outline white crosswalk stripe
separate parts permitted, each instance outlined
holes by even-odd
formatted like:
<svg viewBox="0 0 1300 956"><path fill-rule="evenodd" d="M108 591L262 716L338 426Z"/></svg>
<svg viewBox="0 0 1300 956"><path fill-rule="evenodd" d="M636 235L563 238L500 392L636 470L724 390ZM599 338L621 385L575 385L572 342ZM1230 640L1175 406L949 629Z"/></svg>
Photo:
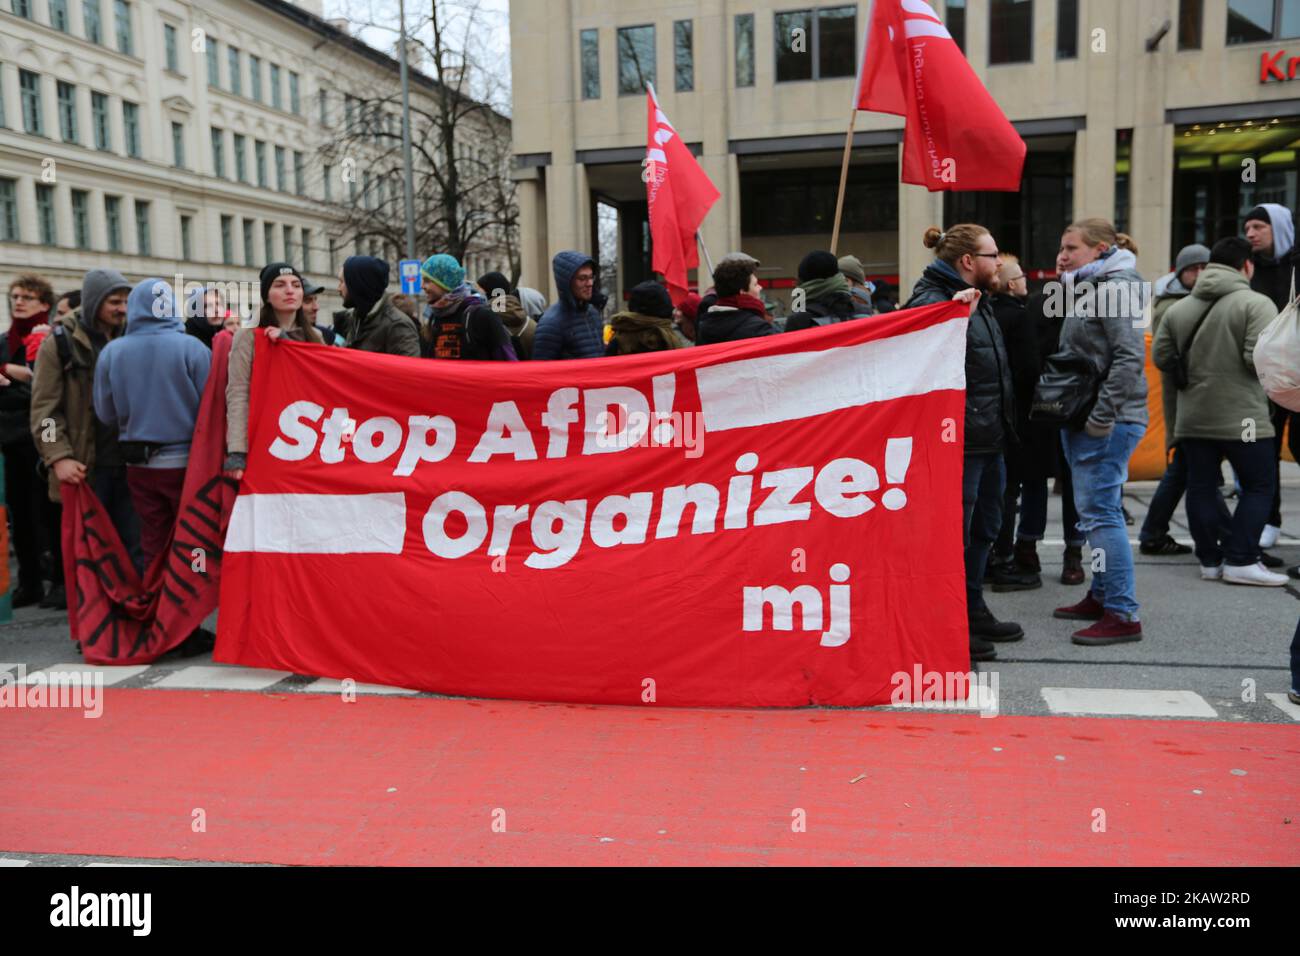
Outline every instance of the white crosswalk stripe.
<svg viewBox="0 0 1300 956"><path fill-rule="evenodd" d="M1268 693L1264 696L1284 713L1291 717L1293 720L1300 721L1300 705L1291 702L1286 693Z"/></svg>
<svg viewBox="0 0 1300 956"><path fill-rule="evenodd" d="M136 676L149 669L149 665L110 666L92 665L79 662L57 664L28 673L21 683L28 684L36 682L39 675L44 675L40 680L47 681L57 674L61 680L65 674L80 674L83 682L89 684L96 675L102 675L102 686L111 686Z"/></svg>
<svg viewBox="0 0 1300 956"><path fill-rule="evenodd" d="M1051 712L1059 714L1133 716L1146 717L1218 717L1217 713L1200 695L1190 691L1168 690L1142 690L1044 687L1041 692Z"/></svg>
<svg viewBox="0 0 1300 956"><path fill-rule="evenodd" d="M419 690L366 683L353 682L349 689L358 694L396 695L420 694ZM320 678L303 688L304 692L330 694L342 694L344 690L343 681L330 678Z"/></svg>
<svg viewBox="0 0 1300 956"><path fill-rule="evenodd" d="M29 865L30 861L29 860L7 857L0 857L0 867L23 867Z"/></svg>
<svg viewBox="0 0 1300 956"><path fill-rule="evenodd" d="M292 675L290 672L219 665L193 665L174 672L155 683L152 687L215 690L255 691L265 689Z"/></svg>

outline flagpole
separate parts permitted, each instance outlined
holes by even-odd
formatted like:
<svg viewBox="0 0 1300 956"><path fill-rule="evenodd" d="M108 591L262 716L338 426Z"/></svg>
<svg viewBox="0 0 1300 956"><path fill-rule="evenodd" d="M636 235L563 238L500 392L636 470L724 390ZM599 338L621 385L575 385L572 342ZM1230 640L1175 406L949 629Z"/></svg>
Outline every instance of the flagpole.
<svg viewBox="0 0 1300 956"><path fill-rule="evenodd" d="M846 187L857 111L856 104L850 119L843 153L842 164L830 250L831 254L836 254L841 223L842 210Z"/></svg>
<svg viewBox="0 0 1300 956"><path fill-rule="evenodd" d="M713 262L702 237L701 233L697 231L696 234L696 238L702 250L711 276L714 270Z"/></svg>

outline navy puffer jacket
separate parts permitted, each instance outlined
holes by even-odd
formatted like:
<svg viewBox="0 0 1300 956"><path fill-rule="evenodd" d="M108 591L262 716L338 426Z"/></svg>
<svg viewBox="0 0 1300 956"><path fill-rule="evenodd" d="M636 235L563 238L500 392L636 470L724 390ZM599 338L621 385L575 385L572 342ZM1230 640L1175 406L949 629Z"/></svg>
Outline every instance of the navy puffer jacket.
<svg viewBox="0 0 1300 956"><path fill-rule="evenodd" d="M585 264L597 268L592 257L574 251L562 251L553 258L553 270L558 292L557 301L548 308L538 323L533 342L533 360L602 357L605 353L600 310L605 303L605 296L596 291L592 301L580 308L571 291L573 277Z"/></svg>

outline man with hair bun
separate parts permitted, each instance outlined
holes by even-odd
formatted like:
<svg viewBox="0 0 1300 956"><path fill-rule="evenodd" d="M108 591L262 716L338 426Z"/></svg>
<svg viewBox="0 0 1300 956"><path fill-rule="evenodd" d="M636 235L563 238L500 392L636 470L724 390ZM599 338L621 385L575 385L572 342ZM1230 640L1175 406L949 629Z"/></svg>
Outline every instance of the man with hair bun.
<svg viewBox="0 0 1300 956"><path fill-rule="evenodd" d="M996 658L995 642L1018 641L1025 636L1019 624L998 621L983 599L982 584L990 550L1001 528L1006 474L1004 452L1015 433L1013 388L1006 347L992 308L990 292L995 289L1000 257L994 238L984 226L961 223L943 231L934 226L927 230L922 243L935 252L936 259L926 268L904 309L957 300L974 302L966 342L966 391L963 484L963 534L971 660L986 661Z"/></svg>

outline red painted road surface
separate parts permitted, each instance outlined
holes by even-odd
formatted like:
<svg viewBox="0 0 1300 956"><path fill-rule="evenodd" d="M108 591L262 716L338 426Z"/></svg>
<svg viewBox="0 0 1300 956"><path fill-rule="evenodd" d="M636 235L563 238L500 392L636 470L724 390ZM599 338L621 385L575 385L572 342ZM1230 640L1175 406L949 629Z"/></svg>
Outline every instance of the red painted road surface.
<svg viewBox="0 0 1300 956"><path fill-rule="evenodd" d="M0 746L7 757L0 779L0 851L302 864L1215 865L1297 865L1300 857L1300 734L1293 726L859 711L705 711L362 696L353 704L325 695L108 689L100 720L59 709L0 711ZM206 814L206 833L190 827L196 807ZM802 810L807 830L794 832Z"/></svg>

